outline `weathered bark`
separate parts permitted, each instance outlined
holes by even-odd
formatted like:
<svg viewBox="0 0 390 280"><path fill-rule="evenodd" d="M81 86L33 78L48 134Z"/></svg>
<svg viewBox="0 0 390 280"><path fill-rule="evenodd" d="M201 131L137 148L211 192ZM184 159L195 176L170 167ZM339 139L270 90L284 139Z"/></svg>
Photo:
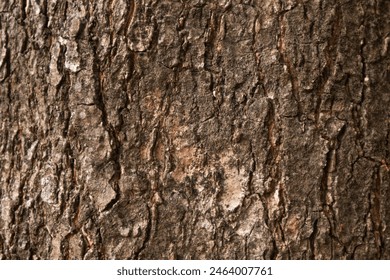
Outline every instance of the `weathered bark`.
<svg viewBox="0 0 390 280"><path fill-rule="evenodd" d="M0 5L0 211L0 259L331 259L390 259L389 117L390 97L389 76L390 0L329 1L285 0L165 1L161 0L75 1L1 0Z"/></svg>

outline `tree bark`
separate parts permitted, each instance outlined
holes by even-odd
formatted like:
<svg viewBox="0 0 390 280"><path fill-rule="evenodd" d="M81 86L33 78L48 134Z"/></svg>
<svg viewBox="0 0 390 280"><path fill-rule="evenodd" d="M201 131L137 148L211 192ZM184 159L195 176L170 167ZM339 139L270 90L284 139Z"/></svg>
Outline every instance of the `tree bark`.
<svg viewBox="0 0 390 280"><path fill-rule="evenodd" d="M390 146L389 125L390 89L389 85L390 1L378 0L333 1L329 0L220 0L165 1L161 0L73 1L1 0L0 9L0 259L390 259Z"/></svg>

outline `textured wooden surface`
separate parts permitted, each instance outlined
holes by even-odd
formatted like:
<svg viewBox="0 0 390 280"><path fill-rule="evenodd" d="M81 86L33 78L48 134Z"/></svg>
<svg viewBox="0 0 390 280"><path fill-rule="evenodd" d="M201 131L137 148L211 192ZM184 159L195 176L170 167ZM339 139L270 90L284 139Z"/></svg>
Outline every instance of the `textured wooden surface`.
<svg viewBox="0 0 390 280"><path fill-rule="evenodd" d="M390 89L389 84L390 2L385 0L330 1L326 0L252 1L245 0L211 1L165 1L161 0L75 1L1 0L0 9L0 259L390 259L390 184L389 127Z"/></svg>

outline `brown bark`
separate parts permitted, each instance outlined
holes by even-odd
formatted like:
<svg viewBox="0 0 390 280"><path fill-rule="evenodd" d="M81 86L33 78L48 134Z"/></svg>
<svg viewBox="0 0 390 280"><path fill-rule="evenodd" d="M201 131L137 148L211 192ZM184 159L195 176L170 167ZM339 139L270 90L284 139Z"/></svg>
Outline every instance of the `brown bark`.
<svg viewBox="0 0 390 280"><path fill-rule="evenodd" d="M390 1L382 0L331 1L280 0L170 1L157 0L78 1L5 0L0 5L0 259L388 259L390 255L389 121L390 91L389 83Z"/></svg>

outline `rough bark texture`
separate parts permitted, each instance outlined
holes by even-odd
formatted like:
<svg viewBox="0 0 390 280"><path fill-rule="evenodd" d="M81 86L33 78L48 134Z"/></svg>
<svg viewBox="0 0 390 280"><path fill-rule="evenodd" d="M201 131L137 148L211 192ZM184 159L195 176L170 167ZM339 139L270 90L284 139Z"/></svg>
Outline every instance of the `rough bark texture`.
<svg viewBox="0 0 390 280"><path fill-rule="evenodd" d="M0 0L0 259L390 259L390 226L389 123L390 89L389 85L390 1L382 0L333 1L329 0L280 0L170 1L158 0L78 1Z"/></svg>

